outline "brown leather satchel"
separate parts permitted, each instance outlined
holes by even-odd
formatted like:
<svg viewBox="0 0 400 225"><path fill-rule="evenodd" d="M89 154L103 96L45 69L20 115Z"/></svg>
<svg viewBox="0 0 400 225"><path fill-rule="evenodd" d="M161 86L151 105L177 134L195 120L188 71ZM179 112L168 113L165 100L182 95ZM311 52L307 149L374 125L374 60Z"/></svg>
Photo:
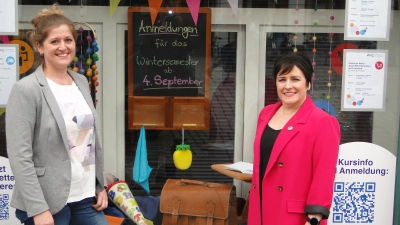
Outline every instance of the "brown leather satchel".
<svg viewBox="0 0 400 225"><path fill-rule="evenodd" d="M163 225L237 225L236 188L232 185L199 181L195 180L181 179L168 179L165 184L162 190L160 200L160 210L163 214Z"/></svg>

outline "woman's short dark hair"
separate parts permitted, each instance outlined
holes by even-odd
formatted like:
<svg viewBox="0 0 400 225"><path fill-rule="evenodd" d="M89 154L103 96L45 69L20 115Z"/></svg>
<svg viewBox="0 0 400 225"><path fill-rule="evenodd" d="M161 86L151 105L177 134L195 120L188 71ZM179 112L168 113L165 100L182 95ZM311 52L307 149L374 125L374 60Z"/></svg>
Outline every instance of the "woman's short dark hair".
<svg viewBox="0 0 400 225"><path fill-rule="evenodd" d="M313 74L313 67L311 62L309 58L303 54L296 52L291 52L281 56L275 61L273 71L273 76L275 81L276 81L278 74L286 74L288 73L296 66L302 71L306 79L307 83L307 85L311 84L311 82Z"/></svg>

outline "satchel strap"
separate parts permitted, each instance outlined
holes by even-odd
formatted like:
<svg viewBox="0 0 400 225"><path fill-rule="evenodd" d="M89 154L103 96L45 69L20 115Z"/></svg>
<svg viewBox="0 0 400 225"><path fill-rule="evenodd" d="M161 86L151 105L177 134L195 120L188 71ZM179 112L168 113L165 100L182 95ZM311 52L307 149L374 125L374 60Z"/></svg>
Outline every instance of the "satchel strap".
<svg viewBox="0 0 400 225"><path fill-rule="evenodd" d="M213 221L215 208L215 203L211 200L207 202L207 223L205 224L209 225L213 225Z"/></svg>
<svg viewBox="0 0 400 225"><path fill-rule="evenodd" d="M172 199L173 203L172 220L172 224L174 224L178 225L178 218L179 214L180 202L181 201L180 198L176 197Z"/></svg>

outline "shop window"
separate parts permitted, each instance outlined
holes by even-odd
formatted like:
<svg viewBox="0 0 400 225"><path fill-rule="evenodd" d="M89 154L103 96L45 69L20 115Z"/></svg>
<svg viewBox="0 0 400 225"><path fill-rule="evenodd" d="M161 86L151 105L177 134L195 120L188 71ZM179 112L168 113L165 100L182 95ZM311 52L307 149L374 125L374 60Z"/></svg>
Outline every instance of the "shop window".
<svg viewBox="0 0 400 225"><path fill-rule="evenodd" d="M238 0L238 8L294 8L296 4L296 1L282 0L278 0L277 3L273 0ZM57 1L61 5L79 5L81 4L89 6L109 6L110 2L109 0L58 0L59 1L51 0L20 0L19 4L24 5L50 5ZM207 1L200 1L200 7L228 8L230 8L229 3L225 0L211 0ZM121 0L118 6L139 6L148 7L148 0L134 0L136 1ZM161 7L187 7L186 1L163 1ZM313 9L315 6L315 1L313 0L298 1L299 6L303 6L300 8ZM332 0L319 0L318 3L318 9L331 9ZM336 1L335 4L335 9L344 9L345 1Z"/></svg>
<svg viewBox="0 0 400 225"><path fill-rule="evenodd" d="M234 135L236 84L236 44L237 34L225 32L212 32L211 37L212 41L211 46L211 66L210 89L210 128L207 130L184 130L184 140L182 140L182 130L152 130L150 126L146 128L146 133L147 151L149 164L153 169L150 175L149 179L151 195L160 195L163 185L168 178L182 178L214 182L229 183L233 183L232 179L211 169L211 164L229 163L233 163L234 147ZM133 130L126 127L125 132L125 154L126 178L134 195L146 195L141 187L132 180L132 173L138 138L139 138L139 130ZM176 168L173 162L173 155L176 146L183 142L190 145L193 156L192 164L188 170L180 170ZM127 63L125 63L125 68L126 74L125 83L125 124L127 124L128 114L128 76ZM125 34L125 39L127 42L127 34ZM125 56L128 57L127 50Z"/></svg>
<svg viewBox="0 0 400 225"><path fill-rule="evenodd" d="M316 3L315 0L304 0L296 2L297 1L283 0L278 0L277 3L273 0L238 0L238 8L295 8L297 4L300 8L309 9L314 9ZM40 0L19 0L19 5L50 5L56 2L61 5L80 5L81 3L86 6L109 6L110 2L109 0ZM210 0L206 1L200 1L200 7L228 8L230 8L228 1L224 0ZM128 0L121 0L118 6L139 6L148 7L148 0L134 0L136 1ZM187 7L186 1L163 1L161 7ZM332 9L332 0L319 0L317 5L318 9ZM346 2L344 1L335 1L334 9L344 9ZM391 6L394 11L399 9L399 0L392 0Z"/></svg>
<svg viewBox="0 0 400 225"><path fill-rule="evenodd" d="M344 34L334 34L331 41L329 33L324 33L314 34L317 38L314 46L313 33L294 34L292 33L269 33L267 37L266 58L265 105L276 102L277 97L275 85L272 75L273 65L276 58L285 53L293 51L295 43L293 39L294 35L298 36L296 43L296 47L298 51L308 56L316 62L315 71L315 80L312 86L313 95L312 98L317 106L321 108L337 118L341 127L341 143L353 142L355 141L372 142L372 126L373 112L360 112L340 111L341 106L342 70L343 48L366 49L376 49L377 45L377 41L350 41L344 40ZM332 73L329 77L327 72L331 67ZM332 59L327 53L332 50ZM327 85L330 81L331 84L330 91ZM313 48L317 51L313 56ZM330 97L329 101L327 98L328 94Z"/></svg>

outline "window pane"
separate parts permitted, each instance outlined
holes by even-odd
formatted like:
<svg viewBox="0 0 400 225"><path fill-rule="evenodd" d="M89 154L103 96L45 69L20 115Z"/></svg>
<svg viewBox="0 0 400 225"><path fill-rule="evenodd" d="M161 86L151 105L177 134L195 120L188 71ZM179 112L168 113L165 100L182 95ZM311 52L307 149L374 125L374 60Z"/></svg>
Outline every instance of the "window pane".
<svg viewBox="0 0 400 225"><path fill-rule="evenodd" d="M273 0L238 0L238 8L294 8L296 4L296 1L284 0L277 0L278 4ZM57 2L61 5L80 5L81 3L86 6L109 6L110 2L109 0L58 0ZM224 0L210 0L206 1L200 1L200 7L230 8L228 1ZM139 6L148 7L148 0L121 0L118 6ZM44 0L20 0L19 3L21 5L51 5L56 1ZM161 7L187 7L186 1L163 1ZM312 9L315 7L315 0L304 0L302 1L298 1L299 8ZM318 3L318 9L330 9L332 4L332 0L319 0ZM345 5L345 1L334 1L335 9L344 9ZM392 3L392 9L397 9L398 5L397 0Z"/></svg>
<svg viewBox="0 0 400 225"><path fill-rule="evenodd" d="M233 163L234 145L235 99L236 77L236 46L237 34L226 32L212 32L211 67L210 98L210 130L184 130L184 143L190 145L193 157L192 163L189 169L185 170L178 170L175 166L173 160L173 155L176 146L183 143L181 130L151 130L151 127L146 127L146 133L147 151L149 164L153 169L149 179L151 195L160 195L163 186L166 180L170 178L174 178L178 179L183 178L213 182L228 183L233 183L232 179L211 169L211 164ZM138 184L132 181L133 165L136 152L137 143L139 136L139 131L126 129L125 135L126 167L126 178L134 195L145 195L145 193ZM126 115L125 120L127 124L128 104L127 103L127 93L126 96ZM125 81L128 81L127 76L130 76L127 71L127 65L125 65L126 77Z"/></svg>

